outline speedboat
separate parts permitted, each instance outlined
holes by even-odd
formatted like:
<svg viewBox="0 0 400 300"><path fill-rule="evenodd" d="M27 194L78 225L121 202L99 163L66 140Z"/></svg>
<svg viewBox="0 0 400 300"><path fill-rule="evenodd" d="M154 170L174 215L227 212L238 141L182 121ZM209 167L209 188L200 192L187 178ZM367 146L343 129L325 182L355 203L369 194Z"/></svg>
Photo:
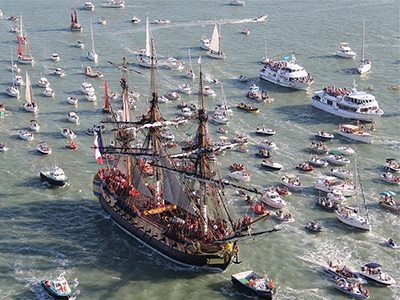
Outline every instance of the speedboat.
<svg viewBox="0 0 400 300"><path fill-rule="evenodd" d="M164 67L168 69L176 70L178 71L183 69L184 68L184 64L179 60L173 57L169 57L161 63L160 66Z"/></svg>
<svg viewBox="0 0 400 300"><path fill-rule="evenodd" d="M245 4L245 0L230 0L229 5L236 6L244 6Z"/></svg>
<svg viewBox="0 0 400 300"><path fill-rule="evenodd" d="M395 201L392 197L396 194L394 192L390 191L385 191L380 193L379 205L383 207L396 213L400 213L400 203Z"/></svg>
<svg viewBox="0 0 400 300"><path fill-rule="evenodd" d="M75 124L79 123L79 117L76 112L68 112L67 117L68 121L72 123L77 123Z"/></svg>
<svg viewBox="0 0 400 300"><path fill-rule="evenodd" d="M321 141L312 141L311 144L311 151L317 154L324 154L328 153L329 149L327 145Z"/></svg>
<svg viewBox="0 0 400 300"><path fill-rule="evenodd" d="M326 161L333 165L345 166L346 165L350 163L350 160L340 155L337 155L331 154L325 157Z"/></svg>
<svg viewBox="0 0 400 300"><path fill-rule="evenodd" d="M165 24L169 24L171 21L168 19L154 19L156 20L152 20L154 21L150 23L153 24L157 24L155 25Z"/></svg>
<svg viewBox="0 0 400 300"><path fill-rule="evenodd" d="M339 209L339 204L335 203L334 201L330 200L325 197L321 197L317 199L316 205L324 209L329 211L333 211Z"/></svg>
<svg viewBox="0 0 400 300"><path fill-rule="evenodd" d="M50 60L57 62L60 60L60 55L59 57L58 53L53 53L50 58Z"/></svg>
<svg viewBox="0 0 400 300"><path fill-rule="evenodd" d="M85 46L83 42L84 41L78 40L77 39L75 46L78 48L83 49Z"/></svg>
<svg viewBox="0 0 400 300"><path fill-rule="evenodd" d="M386 273L382 272L381 268L381 264L375 262L371 262L364 265L359 273L361 276L365 278L368 282L372 282L379 285L389 286L394 284L396 283L395 279Z"/></svg>
<svg viewBox="0 0 400 300"><path fill-rule="evenodd" d="M330 171L330 175L332 175L341 179L348 179L353 178L353 173L349 170L345 169L338 167L340 168L332 168Z"/></svg>
<svg viewBox="0 0 400 300"><path fill-rule="evenodd" d="M140 23L141 21L141 19L139 17L135 16L133 16L131 20L131 23L136 24Z"/></svg>
<svg viewBox="0 0 400 300"><path fill-rule="evenodd" d="M340 190L346 198L355 195L356 193L356 186L350 182L345 182L341 180L336 177L330 176L325 176L321 175L323 176L318 177L315 183L314 184L314 188L321 191L328 193L332 192L335 190Z"/></svg>
<svg viewBox="0 0 400 300"><path fill-rule="evenodd" d="M101 17L99 20L99 24L104 25L108 24L107 23L106 18L105 17Z"/></svg>
<svg viewBox="0 0 400 300"><path fill-rule="evenodd" d="M348 282L347 280L343 278L338 278L335 284L335 288L348 295L355 299L368 299L369 297L369 292L367 289L363 288L361 284L359 283Z"/></svg>
<svg viewBox="0 0 400 300"><path fill-rule="evenodd" d="M269 15L261 15L259 16L258 16L252 19L252 22L259 22L266 21L266 20L268 16Z"/></svg>
<svg viewBox="0 0 400 300"><path fill-rule="evenodd" d="M77 105L79 100L78 98L73 96L69 96L68 98L67 96L67 102L72 105Z"/></svg>
<svg viewBox="0 0 400 300"><path fill-rule="evenodd" d="M40 176L41 180L48 182L50 185L59 186L64 186L66 185L68 181L68 177L67 177L62 169L56 165L54 165L49 169L40 171Z"/></svg>
<svg viewBox="0 0 400 300"><path fill-rule="evenodd" d="M190 107L185 107L181 109L181 115L187 118L187 117L191 117L193 114L193 113Z"/></svg>
<svg viewBox="0 0 400 300"><path fill-rule="evenodd" d="M5 152L9 150L9 149L4 143L0 143L0 152Z"/></svg>
<svg viewBox="0 0 400 300"><path fill-rule="evenodd" d="M261 79L265 80L277 85L289 88L300 90L307 90L314 81L314 78L306 71L304 67L300 66L297 62L293 53L289 61L285 60L275 61L268 58L264 60L264 66L259 75Z"/></svg>
<svg viewBox="0 0 400 300"><path fill-rule="evenodd" d="M375 121L384 114L383 110L379 107L379 103L373 95L363 91L357 91L355 81L351 90L344 88L337 88L334 86L325 86L322 90L314 91L312 98L312 106L313 106L324 111L344 118L368 121Z"/></svg>
<svg viewBox="0 0 400 300"><path fill-rule="evenodd" d="M323 130L316 132L315 135L316 138L323 141L331 141L334 137L334 135L326 132Z"/></svg>
<svg viewBox="0 0 400 300"><path fill-rule="evenodd" d="M262 148L260 149L259 149L258 153L255 154L258 156L264 158L270 158L271 156L270 151L266 149Z"/></svg>
<svg viewBox="0 0 400 300"><path fill-rule="evenodd" d="M87 82L83 82L81 85L80 91L84 94L91 94L95 93L95 90L91 83Z"/></svg>
<svg viewBox="0 0 400 300"><path fill-rule="evenodd" d="M159 96L157 100L158 103L168 103L171 101L163 95L161 96Z"/></svg>
<svg viewBox="0 0 400 300"><path fill-rule="evenodd" d="M35 120L31 120L29 126L30 130L37 132L40 130L40 126L38 122Z"/></svg>
<svg viewBox="0 0 400 300"><path fill-rule="evenodd" d="M276 292L275 283L271 280L269 280L265 277L259 275L252 270L234 274L231 277L232 284L235 288L244 293L249 295L258 297L262 299L272 299Z"/></svg>
<svg viewBox="0 0 400 300"><path fill-rule="evenodd" d="M192 89L188 84L184 83L185 84L179 85L178 89L178 93L179 92L190 95L192 93Z"/></svg>
<svg viewBox="0 0 400 300"><path fill-rule="evenodd" d="M337 210L335 210L335 212L337 219L343 223L355 228L363 230L370 231L371 229L371 224L368 218L369 217L364 217L358 214L357 210L349 207L342 207Z"/></svg>
<svg viewBox="0 0 400 300"><path fill-rule="evenodd" d="M19 130L18 133L18 137L24 140L29 141L33 140L34 138L34 137L33 133L30 132L26 130Z"/></svg>
<svg viewBox="0 0 400 300"><path fill-rule="evenodd" d="M334 151L342 155L349 156L355 154L355 149L350 146L342 146L337 148L336 148L332 151Z"/></svg>
<svg viewBox="0 0 400 300"><path fill-rule="evenodd" d="M244 27L246 28L244 28L239 32L246 35L249 35L251 31L249 30L251 29Z"/></svg>
<svg viewBox="0 0 400 300"><path fill-rule="evenodd" d="M308 163L314 167L315 167L319 168L328 166L329 164L326 160L322 159L316 155L313 155L308 162Z"/></svg>
<svg viewBox="0 0 400 300"><path fill-rule="evenodd" d="M164 131L166 132L163 132L160 134L161 138L169 141L173 141L175 140L175 136L172 132L168 131Z"/></svg>
<svg viewBox="0 0 400 300"><path fill-rule="evenodd" d="M230 177L237 180L242 181L250 181L251 177L250 173L246 171L242 170L243 171L234 171L230 173L229 172L229 177Z"/></svg>
<svg viewBox="0 0 400 300"><path fill-rule="evenodd" d="M42 76L39 80L38 82L38 86L42 88L46 88L46 87L50 86L50 83L47 78Z"/></svg>
<svg viewBox="0 0 400 300"><path fill-rule="evenodd" d="M92 78L101 78L105 75L99 71L95 71L89 66L85 66L83 69L83 71L84 75L85 75Z"/></svg>
<svg viewBox="0 0 400 300"><path fill-rule="evenodd" d="M251 105L246 104L242 102L240 103L236 106L236 107L241 110L243 110L249 112L259 112L259 108Z"/></svg>
<svg viewBox="0 0 400 300"><path fill-rule="evenodd" d="M274 143L270 141L266 140L263 141L259 144L262 149L270 150L277 149L277 145Z"/></svg>
<svg viewBox="0 0 400 300"><path fill-rule="evenodd" d="M387 160L386 158L386 162L384 166L384 169L388 171L395 172L400 172L400 163L398 163L396 159L392 158L388 158Z"/></svg>
<svg viewBox="0 0 400 300"><path fill-rule="evenodd" d="M25 85L25 83L22 76L20 75L16 75L13 80L13 85L16 86L21 86Z"/></svg>
<svg viewBox="0 0 400 300"><path fill-rule="evenodd" d="M294 218L292 216L289 212L285 212L282 210L278 210L280 211L275 212L275 217L278 221L288 223L294 222Z"/></svg>
<svg viewBox="0 0 400 300"><path fill-rule="evenodd" d="M170 100L173 101L179 100L181 97L181 96L178 92L174 91L170 91L172 92L168 92L164 93L164 96Z"/></svg>
<svg viewBox="0 0 400 300"><path fill-rule="evenodd" d="M384 243L389 247L393 249L400 249L400 244L396 243L393 239L389 238L389 240Z"/></svg>
<svg viewBox="0 0 400 300"><path fill-rule="evenodd" d="M341 261L334 262L330 260L326 266L322 266L322 268L326 273L330 275L334 278L341 278L354 282L366 283L366 281L362 279L358 272L356 272L347 266Z"/></svg>
<svg viewBox="0 0 400 300"><path fill-rule="evenodd" d="M54 75L59 77L63 77L66 76L65 72L63 68L57 67L53 72Z"/></svg>
<svg viewBox="0 0 400 300"><path fill-rule="evenodd" d="M246 95L247 97L256 101L267 102L272 102L273 100L273 98L269 97L267 91L263 90L261 91L257 85L253 84L254 85L251 85Z"/></svg>
<svg viewBox="0 0 400 300"><path fill-rule="evenodd" d="M271 161L273 160L267 159L269 160L263 160L260 165L270 170L274 170L273 171L277 170L281 170L283 167L283 165L279 163L275 162Z"/></svg>
<svg viewBox="0 0 400 300"><path fill-rule="evenodd" d="M275 190L276 189L267 189L263 194L260 200L267 205L273 208L277 208L279 209L283 208L286 204L286 203L281 197Z"/></svg>
<svg viewBox="0 0 400 300"><path fill-rule="evenodd" d="M61 131L61 133L65 138L70 139L75 139L76 137L76 135L71 129L67 128L62 128Z"/></svg>
<svg viewBox="0 0 400 300"><path fill-rule="evenodd" d="M50 86L46 87L44 91L42 92L42 96L43 95L47 97L54 97L55 95L55 94L54 90L50 87L48 87Z"/></svg>
<svg viewBox="0 0 400 300"><path fill-rule="evenodd" d="M109 0L101 3L101 7L108 8L124 8L125 6L125 1L123 0Z"/></svg>
<svg viewBox="0 0 400 300"><path fill-rule="evenodd" d="M95 7L93 3L91 2L84 2L83 7L84 10L94 11Z"/></svg>
<svg viewBox="0 0 400 300"><path fill-rule="evenodd" d="M323 230L322 226L318 221L314 220L310 222L305 226L305 230L306 229L311 232L316 233L321 232Z"/></svg>
<svg viewBox="0 0 400 300"><path fill-rule="evenodd" d="M209 86L204 86L203 93L205 96L209 96L213 97L217 95L216 94L214 90Z"/></svg>
<svg viewBox="0 0 400 300"><path fill-rule="evenodd" d="M261 135L271 136L275 135L276 132L275 129L262 127L258 126L255 132L256 134Z"/></svg>
<svg viewBox="0 0 400 300"><path fill-rule="evenodd" d="M213 121L219 124L228 124L229 120L230 121L229 117L225 114L217 112L214 112L211 117Z"/></svg>
<svg viewBox="0 0 400 300"><path fill-rule="evenodd" d="M41 281L42 285L49 294L56 299L68 299L72 296L72 291L68 284L67 280L63 277L61 277L51 280L45 280Z"/></svg>
<svg viewBox="0 0 400 300"><path fill-rule="evenodd" d="M338 134L348 138L354 140L370 144L373 143L373 138L371 134L367 132L365 132L361 124L359 127L358 125L346 124L340 124L338 129L337 132Z"/></svg>
<svg viewBox="0 0 400 300"><path fill-rule="evenodd" d="M209 50L209 45L210 47L211 40L205 36L202 36L200 40L200 48L204 49L205 50Z"/></svg>
<svg viewBox="0 0 400 300"><path fill-rule="evenodd" d="M298 177L294 175L288 174L281 177L281 184L285 186L289 189L296 191L301 191L303 188L303 186Z"/></svg>
<svg viewBox="0 0 400 300"><path fill-rule="evenodd" d="M52 150L50 146L45 142L41 142L37 145L36 150L39 152L43 154L51 154L52 152Z"/></svg>
<svg viewBox="0 0 400 300"><path fill-rule="evenodd" d="M314 168L309 162L302 162L304 163L300 163L297 167L296 165L296 169L297 169L304 172L313 172Z"/></svg>
<svg viewBox="0 0 400 300"><path fill-rule="evenodd" d="M247 82L248 80L249 79L245 76L241 74L238 78L238 81L241 82Z"/></svg>
<svg viewBox="0 0 400 300"><path fill-rule="evenodd" d="M85 97L89 102L93 102L97 100L97 97L95 93L88 93L90 94L86 94Z"/></svg>
<svg viewBox="0 0 400 300"><path fill-rule="evenodd" d="M6 92L8 96L18 98L20 97L20 94L19 90L17 86L13 85L14 86L9 86L6 88Z"/></svg>
<svg viewBox="0 0 400 300"><path fill-rule="evenodd" d="M335 55L343 58L354 58L356 55L356 53L350 48L348 43L346 42L342 42L341 44L340 42L339 48L336 52Z"/></svg>
<svg viewBox="0 0 400 300"><path fill-rule="evenodd" d="M400 185L400 177L392 174L393 173L387 172L380 175L381 180L385 181L386 182L391 184Z"/></svg>

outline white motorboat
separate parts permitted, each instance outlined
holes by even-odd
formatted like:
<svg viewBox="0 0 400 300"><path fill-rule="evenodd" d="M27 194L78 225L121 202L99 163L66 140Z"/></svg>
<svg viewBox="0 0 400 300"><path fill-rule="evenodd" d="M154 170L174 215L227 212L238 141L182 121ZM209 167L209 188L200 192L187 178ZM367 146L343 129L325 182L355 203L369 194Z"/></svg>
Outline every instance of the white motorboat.
<svg viewBox="0 0 400 300"><path fill-rule="evenodd" d="M83 7L84 10L94 11L95 7L93 3L91 2L84 2Z"/></svg>
<svg viewBox="0 0 400 300"><path fill-rule="evenodd" d="M326 155L325 160L328 162L333 165L344 166L350 163L350 160L340 155L337 155L331 154L327 156Z"/></svg>
<svg viewBox="0 0 400 300"><path fill-rule="evenodd" d="M399 185L400 185L400 177L393 174L389 172L387 172L380 175L381 180L382 180L390 184Z"/></svg>
<svg viewBox="0 0 400 300"><path fill-rule="evenodd" d="M238 81L240 82L244 82L243 83L248 81L248 77L247 77L242 74L238 77Z"/></svg>
<svg viewBox="0 0 400 300"><path fill-rule="evenodd" d="M219 30L217 24L215 24L212 36L211 41L209 45L209 49L207 53L208 56L215 59L224 59L227 57L225 53L222 50L221 45L221 41L220 28Z"/></svg>
<svg viewBox="0 0 400 300"><path fill-rule="evenodd" d="M77 39L75 46L78 48L83 49L85 46L86 45L82 42L84 41L78 40Z"/></svg>
<svg viewBox="0 0 400 300"><path fill-rule="evenodd" d="M252 22L261 22L266 21L266 20L268 16L269 15L261 15L259 16L258 16L252 19Z"/></svg>
<svg viewBox="0 0 400 300"><path fill-rule="evenodd" d="M274 216L279 222L283 222L288 223L294 222L294 218L292 216L289 212L286 212L281 209L281 210L275 212Z"/></svg>
<svg viewBox="0 0 400 300"><path fill-rule="evenodd" d="M26 130L19 130L18 133L18 137L21 139L28 141L30 141L34 139L34 137L33 133L30 132Z"/></svg>
<svg viewBox="0 0 400 300"><path fill-rule="evenodd" d="M289 88L301 90L307 90L314 81L313 77L305 70L305 68L299 65L296 60L293 53L289 61L284 60L276 61L269 59L265 60L263 69L260 71L259 75L261 79L265 80L277 85Z"/></svg>
<svg viewBox="0 0 400 300"><path fill-rule="evenodd" d="M16 86L24 86L25 84L24 80L23 80L22 76L18 75L16 75L13 80L13 85Z"/></svg>
<svg viewBox="0 0 400 300"><path fill-rule="evenodd" d="M343 261L337 260L336 262L330 261L328 262L327 266L323 266L322 268L326 273L330 275L334 278L336 279L343 278L350 281L354 283L358 282L363 284L368 282L362 279L358 272L355 271L346 265Z"/></svg>
<svg viewBox="0 0 400 300"><path fill-rule="evenodd" d="M30 131L31 130L37 132L40 130L40 126L37 120L31 120L29 124Z"/></svg>
<svg viewBox="0 0 400 300"><path fill-rule="evenodd" d="M335 284L335 288L346 294L350 296L354 299L368 299L369 297L369 291L366 289L362 287L362 285L356 283L350 282L343 278L338 278Z"/></svg>
<svg viewBox="0 0 400 300"><path fill-rule="evenodd" d="M157 101L159 102L157 103L168 103L171 101L163 95L161 96L159 96Z"/></svg>
<svg viewBox="0 0 400 300"><path fill-rule="evenodd" d="M259 145L262 149L271 150L276 149L278 148L276 144L270 141L266 140L262 141Z"/></svg>
<svg viewBox="0 0 400 300"><path fill-rule="evenodd" d="M99 20L99 24L104 25L108 24L107 23L107 21L105 17L101 17Z"/></svg>
<svg viewBox="0 0 400 300"><path fill-rule="evenodd" d="M317 140L328 141L332 141L330 140L334 139L334 135L324 131L325 130L322 130L315 133L315 138L319 139Z"/></svg>
<svg viewBox="0 0 400 300"><path fill-rule="evenodd" d="M123 0L109 0L101 3L101 7L106 8L124 8L125 6L125 1Z"/></svg>
<svg viewBox="0 0 400 300"><path fill-rule="evenodd" d="M262 92L256 84L252 84L246 94L247 97L256 101L265 102L272 102L274 99L269 96L267 92L268 91L262 90Z"/></svg>
<svg viewBox="0 0 400 300"><path fill-rule="evenodd" d="M133 24L137 24L141 22L141 19L139 17L135 16L134 15L131 19L131 23Z"/></svg>
<svg viewBox="0 0 400 300"><path fill-rule="evenodd" d="M59 186L64 186L67 184L68 178L62 169L56 165L54 165L48 170L44 170L40 171L40 174L41 180L48 182L50 185Z"/></svg>
<svg viewBox="0 0 400 300"><path fill-rule="evenodd" d="M175 136L172 132L168 131L164 131L163 133L162 131L160 135L162 139L170 141L174 141L175 140Z"/></svg>
<svg viewBox="0 0 400 300"><path fill-rule="evenodd" d="M267 159L269 160L263 160L260 165L270 170L281 170L283 167L283 165L279 163L275 162L271 161L273 160Z"/></svg>
<svg viewBox="0 0 400 300"><path fill-rule="evenodd" d="M57 62L60 61L60 57L58 53L53 53L50 58L50 60L55 61L53 62Z"/></svg>
<svg viewBox="0 0 400 300"><path fill-rule="evenodd" d="M396 159L392 158L387 158L385 163L384 165L384 169L395 173L400 172L400 164Z"/></svg>
<svg viewBox="0 0 400 300"><path fill-rule="evenodd" d="M327 167L329 164L326 160L322 159L316 155L313 155L308 161L308 163L314 167L320 168L325 167Z"/></svg>
<svg viewBox="0 0 400 300"><path fill-rule="evenodd" d="M164 96L170 100L173 101L179 100L181 97L181 96L178 92L174 91L170 91L172 92L168 92L164 93Z"/></svg>
<svg viewBox="0 0 400 300"><path fill-rule="evenodd" d="M193 114L192 109L191 111L190 107L185 107L181 109L181 115L187 118L192 116Z"/></svg>
<svg viewBox="0 0 400 300"><path fill-rule="evenodd" d="M83 82L81 85L80 91L84 94L88 95L89 94L94 94L95 92L95 90L91 83L87 82Z"/></svg>
<svg viewBox="0 0 400 300"><path fill-rule="evenodd" d="M228 115L227 114L223 114L219 112L214 112L212 115L212 119L215 123L222 124L228 124L230 120Z"/></svg>
<svg viewBox="0 0 400 300"><path fill-rule="evenodd" d="M359 141L365 143L373 143L373 138L371 134L364 131L363 127L361 126L349 124L340 124L338 129L337 132L338 134L353 140Z"/></svg>
<svg viewBox="0 0 400 300"><path fill-rule="evenodd" d="M249 35L251 31L250 30L250 29L246 27L244 28L239 32L242 34Z"/></svg>
<svg viewBox="0 0 400 300"><path fill-rule="evenodd" d="M381 267L383 266L380 264L375 262L371 262L364 265L359 273L361 276L365 278L368 282L372 282L376 284L387 286L388 286L392 285L396 283L395 279L386 273L382 272Z"/></svg>
<svg viewBox="0 0 400 300"><path fill-rule="evenodd" d="M77 105L79 100L77 97L73 96L69 96L68 98L67 96L67 102L72 105Z"/></svg>
<svg viewBox="0 0 400 300"><path fill-rule="evenodd" d="M395 195L397 194L391 191L385 191L380 193L379 205L386 209L391 210L391 211L396 213L400 213L400 202L396 202L393 198L394 194Z"/></svg>
<svg viewBox="0 0 400 300"><path fill-rule="evenodd" d="M299 177L295 175L289 174L285 174L287 175L282 176L281 180L281 184L285 186L289 189L296 191L301 191L303 188L303 186L299 179Z"/></svg>
<svg viewBox="0 0 400 300"><path fill-rule="evenodd" d="M355 154L355 149L350 146L342 146L337 148L336 148L332 151L334 151L342 155L349 156Z"/></svg>
<svg viewBox="0 0 400 300"><path fill-rule="evenodd" d="M359 64L357 68L357 72L360 74L364 74L369 72L371 70L372 66L372 64L370 60L365 59L365 22L363 22L363 31L362 42L362 46L361 59Z"/></svg>
<svg viewBox="0 0 400 300"><path fill-rule="evenodd" d="M93 68L89 66L84 66L83 69L83 74L89 77L94 78L100 78L104 77L103 73L102 72L93 70Z"/></svg>
<svg viewBox="0 0 400 300"><path fill-rule="evenodd" d="M167 69L176 70L178 71L183 69L184 68L184 64L179 60L173 57L168 57L167 59L162 61L162 63L160 63L160 66L167 68Z"/></svg>
<svg viewBox="0 0 400 300"><path fill-rule="evenodd" d="M209 86L207 84L205 87L204 85L203 94L206 96L215 97L216 95L215 91Z"/></svg>
<svg viewBox="0 0 400 300"><path fill-rule="evenodd" d="M275 135L276 132L275 129L262 127L260 126L258 126L255 132L256 134L261 135L271 136Z"/></svg>
<svg viewBox="0 0 400 300"><path fill-rule="evenodd" d="M317 154L324 154L328 153L329 149L329 148L326 144L321 141L316 141L312 140L310 148L311 152L313 152Z"/></svg>
<svg viewBox="0 0 400 300"><path fill-rule="evenodd" d="M333 190L338 190L342 192L342 193L345 197L349 197L355 195L356 193L356 187L353 183L349 182L345 182L341 180L336 177L330 176L325 176L321 175L323 176L318 177L315 183L314 184L314 188L321 191L328 193L335 191Z"/></svg>
<svg viewBox="0 0 400 300"><path fill-rule="evenodd" d="M92 21L90 17L90 25L91 41L91 45L92 47L90 51L88 51L87 56L87 58L91 61L95 62L96 64L98 61L98 55L95 50L94 42L93 31Z"/></svg>
<svg viewBox="0 0 400 300"><path fill-rule="evenodd" d="M60 67L57 67L53 72L54 75L58 77L65 77L66 75L64 69Z"/></svg>
<svg viewBox="0 0 400 300"><path fill-rule="evenodd" d="M327 199L328 201L332 201L334 203L340 204L344 202L346 198L340 190L334 189L333 191L327 194Z"/></svg>
<svg viewBox="0 0 400 300"><path fill-rule="evenodd" d="M166 24L168 24L172 22L168 19L156 19L152 21L151 24L161 25Z"/></svg>
<svg viewBox="0 0 400 300"><path fill-rule="evenodd" d="M178 90L178 92L190 95L192 93L192 89L188 84L184 83L185 84L179 85Z"/></svg>
<svg viewBox="0 0 400 300"><path fill-rule="evenodd" d="M42 88L46 88L50 86L50 83L46 77L41 76L41 77L38 81L38 86Z"/></svg>
<svg viewBox="0 0 400 300"><path fill-rule="evenodd" d="M4 143L0 143L0 152L5 152L9 150L9 149Z"/></svg>
<svg viewBox="0 0 400 300"><path fill-rule="evenodd" d="M350 226L360 229L368 231L372 230L371 229L371 224L368 218L369 217L364 217L358 214L357 210L352 208L346 207L342 207L335 211L337 219L342 222Z"/></svg>
<svg viewBox="0 0 400 300"><path fill-rule="evenodd" d="M229 3L229 5L236 6L244 6L245 4L245 0L230 0Z"/></svg>
<svg viewBox="0 0 400 300"><path fill-rule="evenodd" d="M200 48L205 50L209 50L209 48L211 41L209 38L203 35L200 40Z"/></svg>
<svg viewBox="0 0 400 300"><path fill-rule="evenodd" d="M20 97L20 93L18 87L13 85L14 86L7 86L6 91L7 95L11 97L18 98Z"/></svg>
<svg viewBox="0 0 400 300"><path fill-rule="evenodd" d="M52 150L50 146L45 142L41 142L37 145L36 150L39 152L43 154L47 154L47 155L52 153Z"/></svg>
<svg viewBox="0 0 400 300"><path fill-rule="evenodd" d="M345 169L338 167L340 168L332 168L330 171L330 175L332 175L338 178L343 179L349 179L353 178L353 173L349 170Z"/></svg>
<svg viewBox="0 0 400 300"><path fill-rule="evenodd" d="M71 139L71 140L76 138L76 135L71 129L67 128L61 128L61 133L65 138L70 139Z"/></svg>
<svg viewBox="0 0 400 300"><path fill-rule="evenodd" d="M337 88L333 86L327 86L320 90L313 93L312 100L312 105L317 108L332 114L345 118L367 121L375 121L384 114L383 110L379 108L379 104L373 95L363 91L357 91L355 81L351 90L351 91L345 88Z"/></svg>
<svg viewBox="0 0 400 300"><path fill-rule="evenodd" d="M390 237L388 241L385 241L385 244L389 247L393 249L400 249L400 244L397 243L392 239Z"/></svg>
<svg viewBox="0 0 400 300"><path fill-rule="evenodd" d="M97 99L97 97L95 93L88 93L90 94L86 94L85 97L87 100L87 101L92 102L96 101Z"/></svg>
<svg viewBox="0 0 400 300"><path fill-rule="evenodd" d="M286 204L286 203L277 192L273 189L267 189L263 194L260 200L267 205L271 207L280 209L284 207Z"/></svg>
<svg viewBox="0 0 400 300"><path fill-rule="evenodd" d="M79 123L80 118L79 117L76 112L68 112L67 117L68 121L72 123L77 123L75 124Z"/></svg>
<svg viewBox="0 0 400 300"><path fill-rule="evenodd" d="M25 99L26 100L25 103L23 105L23 109L26 111L36 113L38 112L38 107L34 98L33 97L31 83L27 70L26 72L26 80Z"/></svg>
<svg viewBox="0 0 400 300"><path fill-rule="evenodd" d="M234 171L230 173L229 172L229 177L230 177L237 180L242 181L250 181L251 177L250 173L242 170L243 171Z"/></svg>
<svg viewBox="0 0 400 300"><path fill-rule="evenodd" d="M350 48L348 43L346 42L342 42L341 44L340 42L339 48L336 52L335 55L343 58L354 58L356 55L356 53Z"/></svg>
<svg viewBox="0 0 400 300"><path fill-rule="evenodd" d="M52 88L48 86L49 87L47 87L43 90L42 95L46 96L47 97L53 97L55 96L55 92Z"/></svg>

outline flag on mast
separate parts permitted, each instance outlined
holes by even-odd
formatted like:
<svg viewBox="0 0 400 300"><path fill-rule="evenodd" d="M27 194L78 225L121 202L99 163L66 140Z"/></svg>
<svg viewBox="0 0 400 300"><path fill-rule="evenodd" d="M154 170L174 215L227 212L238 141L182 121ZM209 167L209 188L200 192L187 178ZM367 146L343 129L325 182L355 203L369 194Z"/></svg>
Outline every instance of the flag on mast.
<svg viewBox="0 0 400 300"><path fill-rule="evenodd" d="M101 165L103 164L102 156L100 151L99 147L102 147L102 143L100 138L99 140L99 136L95 130L94 150L94 155L97 163Z"/></svg>

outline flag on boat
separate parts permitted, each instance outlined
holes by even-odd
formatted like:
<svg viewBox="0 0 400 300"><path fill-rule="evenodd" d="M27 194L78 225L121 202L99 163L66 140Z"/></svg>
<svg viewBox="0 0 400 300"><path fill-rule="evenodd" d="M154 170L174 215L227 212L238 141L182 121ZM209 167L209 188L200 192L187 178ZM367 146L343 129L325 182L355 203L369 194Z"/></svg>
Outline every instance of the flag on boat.
<svg viewBox="0 0 400 300"><path fill-rule="evenodd" d="M99 135L98 132L95 131L94 149L94 155L97 163L101 165L103 164L102 155L101 156L100 147L102 150L102 145L101 136L99 139Z"/></svg>

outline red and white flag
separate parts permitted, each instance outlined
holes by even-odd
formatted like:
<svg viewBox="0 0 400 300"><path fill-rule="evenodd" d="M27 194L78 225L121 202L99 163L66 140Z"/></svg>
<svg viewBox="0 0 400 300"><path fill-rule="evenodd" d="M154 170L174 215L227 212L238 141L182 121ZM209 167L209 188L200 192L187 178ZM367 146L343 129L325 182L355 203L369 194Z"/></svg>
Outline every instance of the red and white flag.
<svg viewBox="0 0 400 300"><path fill-rule="evenodd" d="M99 148L99 138L98 134L95 134L94 147L94 155L97 163L101 165L103 164L102 156L100 151Z"/></svg>

